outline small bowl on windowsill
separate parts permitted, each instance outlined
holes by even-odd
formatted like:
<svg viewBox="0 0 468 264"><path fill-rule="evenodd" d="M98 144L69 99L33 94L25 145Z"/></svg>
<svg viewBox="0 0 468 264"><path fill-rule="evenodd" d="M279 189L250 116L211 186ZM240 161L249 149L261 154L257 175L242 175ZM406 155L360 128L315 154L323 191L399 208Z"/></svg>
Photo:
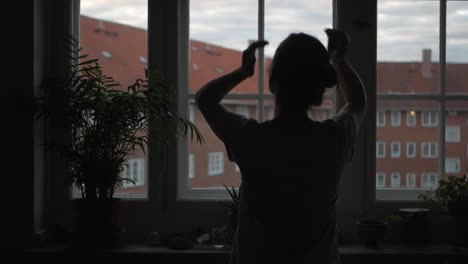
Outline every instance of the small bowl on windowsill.
<svg viewBox="0 0 468 264"><path fill-rule="evenodd" d="M360 240L364 242L365 246L369 248L380 248L381 244L385 237L388 227L388 222L383 220L365 219L358 219L357 222L358 233Z"/></svg>

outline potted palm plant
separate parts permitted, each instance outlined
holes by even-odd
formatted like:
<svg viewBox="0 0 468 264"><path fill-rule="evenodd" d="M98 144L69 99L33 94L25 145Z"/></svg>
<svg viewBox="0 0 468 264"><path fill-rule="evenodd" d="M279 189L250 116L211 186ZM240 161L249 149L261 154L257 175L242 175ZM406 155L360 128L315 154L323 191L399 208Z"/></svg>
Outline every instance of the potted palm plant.
<svg viewBox="0 0 468 264"><path fill-rule="evenodd" d="M232 185L230 190L226 185L223 185L230 197L230 201L218 201L228 209L228 214L227 212L228 217L227 232L227 239L228 243L232 243L237 226L238 222L238 215L239 209L240 195Z"/></svg>
<svg viewBox="0 0 468 264"><path fill-rule="evenodd" d="M70 38L69 58L71 62L65 79L47 80L42 84L44 95L36 98L39 118L57 118L58 114L60 123L64 125L64 130L68 132L66 142L52 142L53 149L59 151L64 158L67 183L79 190L81 198L75 200L77 212L77 233L81 239L79 243L94 247L109 246L113 245L117 219L119 199L114 198L115 191L125 182L133 182L122 174L128 156L138 150L145 151L149 140L155 138L164 144L172 136L187 136L189 132L192 140L196 138L197 142L201 143L203 139L196 126L188 120L169 110L176 99L174 90L159 71L145 69L145 78L135 80L134 83L125 88L110 76L104 75L98 59L88 59L86 54L80 54L81 48L77 40ZM150 123L154 121L160 124L158 133L149 134ZM59 100L52 95L58 92L62 94Z"/></svg>
<svg viewBox="0 0 468 264"><path fill-rule="evenodd" d="M455 244L461 246L468 247L468 225L467 227L468 219L468 178L466 174L460 177L452 175L448 176L446 180L439 180L439 186L434 190L430 190L425 193L421 194L418 198L424 201L429 201L438 203L447 208L453 220L455 228Z"/></svg>

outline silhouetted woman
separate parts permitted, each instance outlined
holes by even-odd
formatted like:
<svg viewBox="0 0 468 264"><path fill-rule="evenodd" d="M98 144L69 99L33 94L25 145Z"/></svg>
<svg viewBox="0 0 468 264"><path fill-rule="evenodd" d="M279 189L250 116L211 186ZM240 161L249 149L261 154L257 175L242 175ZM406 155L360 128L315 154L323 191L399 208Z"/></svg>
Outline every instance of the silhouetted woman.
<svg viewBox="0 0 468 264"><path fill-rule="evenodd" d="M366 96L362 82L345 58L349 39L343 31L327 29L328 41L328 51L318 39L303 33L292 33L278 46L273 58L269 75L269 89L275 96L275 118L262 123L230 111L221 105L222 98L237 85L254 74L256 48L262 48L268 43L264 41L253 42L243 53L241 66L234 71L209 82L196 93L196 103L214 133L224 142L230 160L238 164L242 177L238 226L233 244L231 263L266 263L339 263L335 206L342 169L352 158L355 138L366 109ZM311 120L308 115L309 107L321 105L325 88L334 87L337 83L346 103L338 113L330 119L321 122Z"/></svg>

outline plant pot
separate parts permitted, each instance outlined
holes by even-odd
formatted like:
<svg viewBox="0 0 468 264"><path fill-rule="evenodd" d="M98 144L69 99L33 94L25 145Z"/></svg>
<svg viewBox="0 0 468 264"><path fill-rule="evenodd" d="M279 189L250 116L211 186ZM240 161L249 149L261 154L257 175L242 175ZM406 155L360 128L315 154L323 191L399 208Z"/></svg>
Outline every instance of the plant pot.
<svg viewBox="0 0 468 264"><path fill-rule="evenodd" d="M359 237L364 243L366 247L373 248L379 248L381 243L384 239L388 228L388 224L386 221L376 220L357 220L358 233Z"/></svg>
<svg viewBox="0 0 468 264"><path fill-rule="evenodd" d="M448 210L453 220L455 231L454 243L458 246L468 247L468 200L459 200L455 201L449 201L447 204Z"/></svg>
<svg viewBox="0 0 468 264"><path fill-rule="evenodd" d="M73 246L78 248L91 249L114 248L120 246L119 235L120 231L119 218L120 199L114 198L109 199L76 199L74 200L76 212L76 234Z"/></svg>
<svg viewBox="0 0 468 264"><path fill-rule="evenodd" d="M429 241L428 236L428 216L429 210L426 208L402 208L398 210L401 218L400 225L400 238L403 243L414 244L424 244Z"/></svg>

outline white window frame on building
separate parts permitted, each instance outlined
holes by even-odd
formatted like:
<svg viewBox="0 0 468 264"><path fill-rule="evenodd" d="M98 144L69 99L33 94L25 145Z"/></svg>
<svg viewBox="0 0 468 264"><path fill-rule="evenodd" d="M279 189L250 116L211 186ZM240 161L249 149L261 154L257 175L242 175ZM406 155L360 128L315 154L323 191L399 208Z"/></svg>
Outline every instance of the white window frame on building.
<svg viewBox="0 0 468 264"><path fill-rule="evenodd" d="M386 154L386 143L383 141L377 141L376 144L376 157L379 158L385 158ZM381 148L381 149L379 148L380 146ZM380 151L381 150L383 151Z"/></svg>
<svg viewBox="0 0 468 264"><path fill-rule="evenodd" d="M376 118L376 126L379 127L385 127L386 119L386 111L377 111Z"/></svg>
<svg viewBox="0 0 468 264"><path fill-rule="evenodd" d="M421 123L422 127L437 127L438 125L438 111L421 111Z"/></svg>
<svg viewBox="0 0 468 264"><path fill-rule="evenodd" d="M209 152L208 155L208 175L211 176L218 176L223 174L224 172L224 153L222 152Z"/></svg>
<svg viewBox="0 0 468 264"><path fill-rule="evenodd" d="M426 189L432 189L437 187L437 182L438 184L437 177L437 173L433 172L424 172L422 173L421 174L421 188Z"/></svg>
<svg viewBox="0 0 468 264"><path fill-rule="evenodd" d="M410 188L412 189L416 188L416 173L407 173L406 178L406 188ZM411 182L413 184L408 184Z"/></svg>
<svg viewBox="0 0 468 264"><path fill-rule="evenodd" d="M391 142L391 158L400 158L401 156L401 143L399 142Z"/></svg>
<svg viewBox="0 0 468 264"><path fill-rule="evenodd" d="M452 126L446 126L446 142L456 142L456 143L460 142L460 126L456 126L450 125Z"/></svg>
<svg viewBox="0 0 468 264"><path fill-rule="evenodd" d="M126 163L124 165L122 173L123 177L128 178L134 181L134 183L127 181L123 181L122 186L124 188L128 188L133 187L140 186L144 185L145 181L145 166L146 168L145 159L143 158L135 158L131 159L128 159ZM136 167L136 172L135 170Z"/></svg>
<svg viewBox="0 0 468 264"><path fill-rule="evenodd" d="M438 156L438 143L434 142L422 142L421 145L421 157L426 158L437 158Z"/></svg>
<svg viewBox="0 0 468 264"><path fill-rule="evenodd" d="M400 173L396 172L392 172L391 175L390 181L391 181L390 183L390 187L393 188L401 188L401 178ZM395 180L396 179L398 180Z"/></svg>
<svg viewBox="0 0 468 264"><path fill-rule="evenodd" d="M407 152L406 150L406 152L407 158L414 158L416 157L417 143L415 142L407 142L406 147ZM412 149L412 153L411 151Z"/></svg>
<svg viewBox="0 0 468 264"><path fill-rule="evenodd" d="M452 173L457 174L460 172L460 158L446 157L445 162L445 172L448 174Z"/></svg>
<svg viewBox="0 0 468 264"><path fill-rule="evenodd" d="M399 127L401 124L401 112L399 111L391 111L391 123L392 127Z"/></svg>
<svg viewBox="0 0 468 264"><path fill-rule="evenodd" d="M407 111L406 119L406 123L408 127L415 127L417 122L417 115L415 111L411 110L412 111Z"/></svg>
<svg viewBox="0 0 468 264"><path fill-rule="evenodd" d="M377 189L381 189L385 188L385 173L383 172L377 172L376 175L376 187ZM380 184L379 178L383 179L382 180L381 183L383 184Z"/></svg>
<svg viewBox="0 0 468 264"><path fill-rule="evenodd" d="M189 171L188 178L191 179L195 178L195 155L191 153L189 155Z"/></svg>

